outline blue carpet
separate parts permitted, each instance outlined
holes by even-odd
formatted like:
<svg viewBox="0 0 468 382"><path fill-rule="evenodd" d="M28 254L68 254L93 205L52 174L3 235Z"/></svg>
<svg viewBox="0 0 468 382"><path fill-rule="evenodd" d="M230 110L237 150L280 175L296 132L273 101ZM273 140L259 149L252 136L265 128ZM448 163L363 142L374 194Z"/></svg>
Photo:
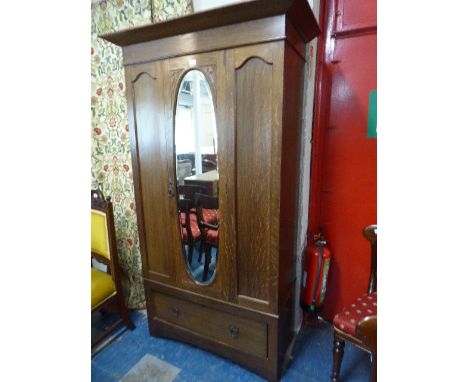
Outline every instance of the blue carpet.
<svg viewBox="0 0 468 382"><path fill-rule="evenodd" d="M225 359L186 344L166 339L150 337L148 329L147 320L144 313L132 311L131 315L136 327L133 331L127 330L119 337L98 353L92 359L92 382L118 382L145 354L151 354L181 369L174 382L191 381L233 382L248 381L264 381L261 377ZM333 328L328 323L322 322L315 328L303 326L295 347L294 358L282 379L285 382L301 381L314 382L326 382L330 381L332 354ZM351 344L346 343L340 379L344 382L365 382L369 380L370 366L370 359L369 354Z"/></svg>

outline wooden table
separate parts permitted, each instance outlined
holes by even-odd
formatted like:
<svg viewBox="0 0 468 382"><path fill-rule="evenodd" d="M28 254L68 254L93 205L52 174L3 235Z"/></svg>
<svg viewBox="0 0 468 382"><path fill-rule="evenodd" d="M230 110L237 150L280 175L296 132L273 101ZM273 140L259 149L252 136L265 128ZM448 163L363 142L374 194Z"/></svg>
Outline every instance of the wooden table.
<svg viewBox="0 0 468 382"><path fill-rule="evenodd" d="M184 184L189 185L199 185L205 187L208 196L217 196L218 192L218 185L219 175L217 170L212 170L207 172L200 174L184 178Z"/></svg>

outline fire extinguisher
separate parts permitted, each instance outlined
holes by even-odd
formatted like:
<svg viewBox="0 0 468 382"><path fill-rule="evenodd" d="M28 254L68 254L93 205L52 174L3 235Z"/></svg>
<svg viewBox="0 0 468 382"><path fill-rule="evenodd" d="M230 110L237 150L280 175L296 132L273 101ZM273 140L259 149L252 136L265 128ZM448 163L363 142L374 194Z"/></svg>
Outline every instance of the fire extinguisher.
<svg viewBox="0 0 468 382"><path fill-rule="evenodd" d="M327 281L329 268L331 257L331 253L327 246L327 242L324 240L322 230L318 235L314 235L315 245L312 247L307 247L304 254L302 285L301 296L301 307L307 312L314 312L323 305L326 291Z"/></svg>

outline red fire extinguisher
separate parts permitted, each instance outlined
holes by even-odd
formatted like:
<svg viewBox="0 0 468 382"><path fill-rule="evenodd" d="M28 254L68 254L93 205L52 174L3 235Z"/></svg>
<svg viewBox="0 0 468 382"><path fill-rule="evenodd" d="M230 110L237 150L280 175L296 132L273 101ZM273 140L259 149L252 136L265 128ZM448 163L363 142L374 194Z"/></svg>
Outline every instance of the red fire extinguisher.
<svg viewBox="0 0 468 382"><path fill-rule="evenodd" d="M327 243L323 237L323 233L320 231L319 235L314 235L315 243L314 247L307 247L304 254L305 255L304 260L301 296L301 305L304 310L308 312L314 312L323 305L326 291L327 281L330 262L331 258L331 251L326 247Z"/></svg>

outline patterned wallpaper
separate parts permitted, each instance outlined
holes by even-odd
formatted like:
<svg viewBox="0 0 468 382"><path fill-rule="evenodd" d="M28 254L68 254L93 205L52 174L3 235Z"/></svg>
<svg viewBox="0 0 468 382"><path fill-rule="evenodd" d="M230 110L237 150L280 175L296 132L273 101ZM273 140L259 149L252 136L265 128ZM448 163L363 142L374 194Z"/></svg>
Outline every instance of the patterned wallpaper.
<svg viewBox="0 0 468 382"><path fill-rule="evenodd" d="M105 0L91 5L91 137L92 141L91 154L91 187L98 187L107 195L111 195L113 204L119 261L127 277L123 282L129 308L143 308L145 304L136 218L128 126L127 117L124 74L122 62L122 53L120 48L99 38L98 35L151 23L151 14L156 22L184 14L193 12L192 0Z"/></svg>

